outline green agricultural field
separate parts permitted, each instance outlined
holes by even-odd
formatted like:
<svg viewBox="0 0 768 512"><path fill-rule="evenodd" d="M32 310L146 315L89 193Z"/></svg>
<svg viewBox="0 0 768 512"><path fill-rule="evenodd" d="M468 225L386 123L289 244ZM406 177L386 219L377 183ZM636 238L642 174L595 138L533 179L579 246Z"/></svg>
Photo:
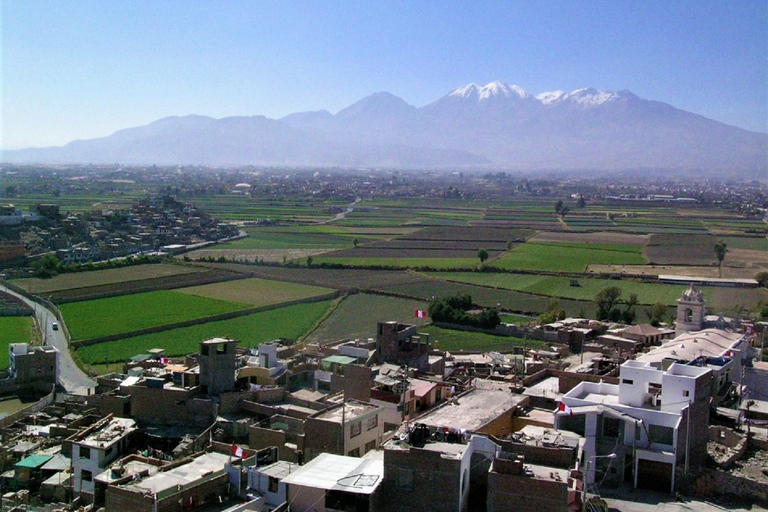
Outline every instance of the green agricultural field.
<svg viewBox="0 0 768 512"><path fill-rule="evenodd" d="M137 265L113 269L107 269L82 272L60 274L50 279L28 278L12 281L17 285L31 293L43 295L57 291L70 289L121 283L128 281L142 280L163 277L201 272L206 270L194 267L172 264L161 263L153 264Z"/></svg>
<svg viewBox="0 0 768 512"><path fill-rule="evenodd" d="M64 304L60 308L73 339L78 340L133 331L146 328L215 315L238 310L246 309L250 305L195 296L173 291L161 290L151 292Z"/></svg>
<svg viewBox="0 0 768 512"><path fill-rule="evenodd" d="M542 296L502 289L497 289L474 285L450 282L436 279L425 279L422 281L377 287L383 291L421 298L428 300L455 295L459 293L465 293L471 296L474 303L484 307L499 307L504 310L527 313L537 315L547 310L549 298ZM588 301L581 301L566 299L559 299L559 307L565 310L569 316L592 316L595 311L594 305Z"/></svg>
<svg viewBox="0 0 768 512"><path fill-rule="evenodd" d="M764 237L747 237L725 236L721 236L716 238L725 242L729 249L744 249L753 250L768 251L768 238Z"/></svg>
<svg viewBox="0 0 768 512"><path fill-rule="evenodd" d="M455 352L462 350L479 351L511 351L517 346L525 346L529 348L539 348L545 346L543 342L532 340L524 340L519 338L493 335L482 333L461 331L441 328L430 325L419 330L430 334L430 339L432 346L444 351Z"/></svg>
<svg viewBox="0 0 768 512"><path fill-rule="evenodd" d="M24 316L20 317L0 317L0 368L7 368L9 363L9 356L8 345L12 343L29 343L31 336L31 331L33 324L33 320L31 316Z"/></svg>
<svg viewBox="0 0 768 512"><path fill-rule="evenodd" d="M524 325L536 321L535 317L524 316L506 313L502 313L500 316L502 322L505 323L519 325Z"/></svg>
<svg viewBox="0 0 768 512"><path fill-rule="evenodd" d="M427 323L428 319L415 318L414 314L417 309L426 310L429 305L425 302L379 295L359 294L348 296L327 319L307 338L307 342L324 342L348 338L366 338L375 336L377 321L396 321L420 325Z"/></svg>
<svg viewBox="0 0 768 512"><path fill-rule="evenodd" d="M645 264L646 261L641 252L641 247L630 245L614 244L580 244L570 243L566 244L550 243L524 243L489 264L499 268L537 271L568 272L584 272L588 264L618 264L622 265Z"/></svg>
<svg viewBox="0 0 768 512"><path fill-rule="evenodd" d="M143 353L152 348L164 348L168 356L178 356L198 352L200 341L216 337L226 337L238 339L241 347L254 347L261 343L279 338L296 339L306 333L326 312L333 301L320 301L270 310L232 319L219 321L88 346L78 349L76 353L84 362L94 365L110 362L123 362L135 355Z"/></svg>
<svg viewBox="0 0 768 512"><path fill-rule="evenodd" d="M604 279L580 278L575 280L579 286L571 286L572 279L565 277L519 274L479 273L439 273L429 274L439 278L466 283L500 288L541 295L587 301L591 301L599 291L610 286L617 286L623 290L623 299L633 293L637 294L639 302L643 304L653 304L660 302L669 305L674 305L684 288L678 285Z"/></svg>
<svg viewBox="0 0 768 512"><path fill-rule="evenodd" d="M255 307L276 304L328 294L335 291L329 288L324 288L293 283L255 278L244 279L178 289L180 293L231 302L250 305Z"/></svg>
<svg viewBox="0 0 768 512"><path fill-rule="evenodd" d="M325 263L334 264L340 264L348 266L361 267L383 266L395 268L419 268L428 267L438 269L466 268L470 269L480 264L478 258L383 258L379 257L361 258L331 257L318 256L313 259L315 264Z"/></svg>

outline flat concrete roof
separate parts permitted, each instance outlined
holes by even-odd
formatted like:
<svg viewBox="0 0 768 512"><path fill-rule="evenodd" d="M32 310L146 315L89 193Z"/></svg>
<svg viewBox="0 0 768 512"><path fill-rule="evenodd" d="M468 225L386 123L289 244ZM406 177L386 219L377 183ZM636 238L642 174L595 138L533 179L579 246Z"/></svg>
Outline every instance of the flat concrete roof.
<svg viewBox="0 0 768 512"><path fill-rule="evenodd" d="M464 429L471 432L475 432L488 423L527 400L525 396L514 394L509 391L477 389L473 389L449 400L444 404L413 420L416 423L421 423L431 426Z"/></svg>
<svg viewBox="0 0 768 512"><path fill-rule="evenodd" d="M211 473L222 471L231 456L212 452L200 456L188 463L164 472L160 472L132 483L120 487L132 491L142 493L146 492L159 493L169 489L187 485L198 480Z"/></svg>
<svg viewBox="0 0 768 512"><path fill-rule="evenodd" d="M341 491L358 494L372 494L381 482L384 474L384 465L383 460L376 460L323 453L303 466L298 467L293 473L283 479L283 483L318 489Z"/></svg>
<svg viewBox="0 0 768 512"><path fill-rule="evenodd" d="M285 461L278 461L274 463L257 469L256 472L264 475L276 478L279 480L283 479L294 472L301 467L298 464Z"/></svg>
<svg viewBox="0 0 768 512"><path fill-rule="evenodd" d="M134 419L124 418L114 418L102 428L94 431L89 434L83 439L76 441L76 444L88 447L103 449L108 447L116 443L123 438L136 430L136 425Z"/></svg>
<svg viewBox="0 0 768 512"><path fill-rule="evenodd" d="M317 415L315 418L336 423L341 423L342 419L346 422L353 421L379 409L379 406L357 401L346 401L343 406L339 405Z"/></svg>

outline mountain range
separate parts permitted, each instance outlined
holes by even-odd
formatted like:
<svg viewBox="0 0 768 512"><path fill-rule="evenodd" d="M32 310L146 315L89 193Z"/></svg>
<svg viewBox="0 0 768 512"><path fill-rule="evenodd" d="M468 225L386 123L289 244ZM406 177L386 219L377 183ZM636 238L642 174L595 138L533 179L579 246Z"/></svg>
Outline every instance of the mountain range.
<svg viewBox="0 0 768 512"><path fill-rule="evenodd" d="M120 130L107 137L75 141L60 147L34 148L2 152L2 161L12 163L106 163L171 165L188 164L223 166L249 165L347 167L434 168L489 168L516 170L592 170L650 169L763 172L768 166L768 134L746 131L679 109L665 103L643 99L628 91L611 92L587 88L570 92L556 91L532 95L519 87L498 81L482 86L471 84L461 87L420 109L387 92L370 95L334 114L327 111L299 112L276 120L262 116L215 118L196 115L164 118L144 126Z"/></svg>

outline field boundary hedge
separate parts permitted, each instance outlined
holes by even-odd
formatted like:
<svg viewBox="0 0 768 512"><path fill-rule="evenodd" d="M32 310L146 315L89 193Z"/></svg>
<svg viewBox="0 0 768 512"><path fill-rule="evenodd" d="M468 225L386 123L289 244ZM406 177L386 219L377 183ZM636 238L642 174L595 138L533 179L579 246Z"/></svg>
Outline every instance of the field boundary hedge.
<svg viewBox="0 0 768 512"><path fill-rule="evenodd" d="M203 324L218 321L231 319L280 308L299 304L317 302L338 298L343 293L337 290L333 292L317 296L294 300L281 303L249 308L196 319L150 327L144 329L85 339L71 342L70 346L75 349L83 347L111 341L115 341L133 337Z"/></svg>

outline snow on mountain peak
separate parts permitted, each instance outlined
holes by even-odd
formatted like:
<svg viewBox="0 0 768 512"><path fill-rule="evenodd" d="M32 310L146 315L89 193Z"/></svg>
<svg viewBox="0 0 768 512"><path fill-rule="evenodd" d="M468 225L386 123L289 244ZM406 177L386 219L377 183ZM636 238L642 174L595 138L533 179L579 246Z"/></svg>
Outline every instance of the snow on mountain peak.
<svg viewBox="0 0 768 512"><path fill-rule="evenodd" d="M477 101L485 100L496 97L501 97L506 98L515 97L526 99L530 97L528 93L517 85L508 85L498 80L482 86L472 83L457 89L450 93L449 96L456 97L477 99Z"/></svg>
<svg viewBox="0 0 768 512"><path fill-rule="evenodd" d="M550 91L541 93L535 96L535 98L544 104L548 104L553 103L560 99L563 95L567 94L561 90L556 91Z"/></svg>

